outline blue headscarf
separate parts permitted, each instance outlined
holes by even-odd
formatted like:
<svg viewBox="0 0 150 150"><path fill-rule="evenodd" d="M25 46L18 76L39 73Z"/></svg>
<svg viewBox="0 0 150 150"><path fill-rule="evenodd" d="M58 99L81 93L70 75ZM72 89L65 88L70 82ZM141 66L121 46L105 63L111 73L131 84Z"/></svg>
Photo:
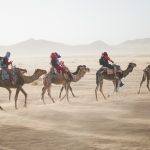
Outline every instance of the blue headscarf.
<svg viewBox="0 0 150 150"><path fill-rule="evenodd" d="M11 53L8 51L7 51L5 55L5 57L9 58Z"/></svg>
<svg viewBox="0 0 150 150"><path fill-rule="evenodd" d="M55 54L56 54L57 58L61 58L60 53L59 55L56 51Z"/></svg>

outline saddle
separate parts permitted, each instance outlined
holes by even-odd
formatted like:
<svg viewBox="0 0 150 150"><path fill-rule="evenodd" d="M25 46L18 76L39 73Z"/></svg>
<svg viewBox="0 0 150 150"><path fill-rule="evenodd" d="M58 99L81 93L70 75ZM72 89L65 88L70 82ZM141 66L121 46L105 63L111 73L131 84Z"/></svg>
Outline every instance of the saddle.
<svg viewBox="0 0 150 150"><path fill-rule="evenodd" d="M114 69L111 69L107 67L101 67L101 71L102 70L108 74L108 75L115 74ZM122 71L120 67L121 66L116 66L116 73L122 73Z"/></svg>
<svg viewBox="0 0 150 150"><path fill-rule="evenodd" d="M66 73L62 74L61 72L59 73L57 71L54 67L51 67L50 70L49 74L51 77L51 78L55 80L57 76L57 74L60 74L63 75L66 80L69 81L73 79L73 77L72 77L70 72L68 68L66 67L65 66Z"/></svg>
<svg viewBox="0 0 150 150"><path fill-rule="evenodd" d="M0 76L2 80L10 80L10 78L9 73L5 70L1 69L3 70L0 70ZM17 75L14 67L13 69L9 69L11 75L14 81L18 80L17 79Z"/></svg>

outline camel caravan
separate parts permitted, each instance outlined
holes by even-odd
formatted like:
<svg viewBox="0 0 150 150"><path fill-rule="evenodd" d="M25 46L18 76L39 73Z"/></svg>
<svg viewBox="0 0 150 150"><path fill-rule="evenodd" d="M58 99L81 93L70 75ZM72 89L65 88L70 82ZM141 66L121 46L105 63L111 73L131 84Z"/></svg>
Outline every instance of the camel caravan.
<svg viewBox="0 0 150 150"><path fill-rule="evenodd" d="M76 96L73 92L71 85L72 82L77 82L82 78L83 78L86 73L90 72L90 69L85 65L78 65L75 72L71 72L67 66L65 65L63 61L59 61L60 56L61 57L58 53L54 52L50 54L50 61L51 67L49 72L47 74L47 71L42 69L35 69L35 70L33 74L34 75L28 76L24 74L27 73L27 69L19 68L12 66L12 61L9 61L10 53L8 51L4 57L0 57L0 87L2 87L8 90L9 94L9 101L11 97L11 88L15 88L16 89L15 98L15 109L18 109L17 104L17 103L19 92L22 92L25 98L24 105L24 107L27 107L27 94L23 88L23 85L31 83L36 80L43 75L44 75L43 80L43 84L41 96L41 99L45 105L44 96L47 91L49 97L52 101L54 104L55 102L51 92L52 84L60 85L62 86L60 92L59 96L60 100L63 100L66 96L66 98L69 103L69 94L68 96L69 91L69 89L72 94L74 98ZM114 92L117 92L119 88L123 86L124 85L121 80L123 78L127 77L133 70L136 66L136 64L134 63L129 63L126 69L122 70L119 65L114 64L114 61L110 59L110 58L107 53L108 52L103 52L99 60L101 67L96 73L96 81L95 96L97 101L98 101L98 97L97 93L98 89L106 100L106 96L104 95L102 87L103 87L103 80L108 80L112 82L114 86ZM144 69L143 77L141 83L140 82L139 94L143 82L147 79L147 87L150 92L149 84L150 76L150 65ZM61 96L62 92L65 88L65 94L63 97ZM0 110L5 110L1 107L0 105ZM9 65L11 65L11 69L9 69ZM108 63L111 62L112 64Z"/></svg>

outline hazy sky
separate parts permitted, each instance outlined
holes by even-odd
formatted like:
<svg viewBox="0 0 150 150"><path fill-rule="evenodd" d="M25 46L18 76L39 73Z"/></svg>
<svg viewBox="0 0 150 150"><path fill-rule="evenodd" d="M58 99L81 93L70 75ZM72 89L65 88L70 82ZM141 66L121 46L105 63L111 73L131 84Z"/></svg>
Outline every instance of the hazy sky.
<svg viewBox="0 0 150 150"><path fill-rule="evenodd" d="M117 44L124 41L139 38L143 38L150 37L150 0L0 0L0 45L6 45L16 43L30 38L50 40L51 41L62 42L66 44L87 44L97 40L101 40L109 44Z"/></svg>

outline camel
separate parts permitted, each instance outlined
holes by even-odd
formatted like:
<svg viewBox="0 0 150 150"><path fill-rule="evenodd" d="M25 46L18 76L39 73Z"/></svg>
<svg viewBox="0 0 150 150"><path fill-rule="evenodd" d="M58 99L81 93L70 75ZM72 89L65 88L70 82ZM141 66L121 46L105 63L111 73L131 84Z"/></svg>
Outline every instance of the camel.
<svg viewBox="0 0 150 150"><path fill-rule="evenodd" d="M14 68L17 74L18 73L20 76L20 73L26 73L28 71L25 69L19 68L15 68L14 66ZM7 89L9 92L9 101L11 97L11 91L10 87L5 87L1 86L2 79L0 77L0 86ZM0 105L0 110L5 110L1 107ZM1 70L0 69L0 71L1 71Z"/></svg>
<svg viewBox="0 0 150 150"><path fill-rule="evenodd" d="M42 89L41 100L42 98L44 105L45 103L44 99L44 95L47 89L48 93L48 95L54 104L54 102L55 102L51 95L51 87L52 83L55 84L59 85L60 84L64 86L61 88L65 88L66 92L65 96L62 99L66 96L67 96L67 100L69 103L68 90L71 89L70 84L72 82L76 82L82 78L85 74L85 73L89 71L89 67L88 69L85 65L79 65L77 68L76 72L72 73L71 72L73 79L72 81L68 80L65 79L64 75L56 73L58 74L55 75L55 79L54 76L53 78L50 72L43 78L43 83L44 85Z"/></svg>
<svg viewBox="0 0 150 150"><path fill-rule="evenodd" d="M140 94L141 87L144 81L147 79L147 86L149 93L150 91L149 85L150 77L150 65L148 65L143 71L143 75L142 80L141 80L139 89L138 94Z"/></svg>
<svg viewBox="0 0 150 150"><path fill-rule="evenodd" d="M114 74L112 74L108 75L107 72L106 72L101 68L97 71L96 76L96 84L95 93L96 99L98 102L97 92L99 87L100 87L100 91L104 98L105 100L106 98L104 94L102 89L103 83L103 79L112 81L114 85L114 91L118 92L117 91L119 79L120 81L121 79L126 77L130 72L132 72L134 67L136 67L136 64L134 63L129 63L129 64L126 70L122 71L122 75L121 73L117 73L117 76L120 78L116 79L115 80Z"/></svg>
<svg viewBox="0 0 150 150"><path fill-rule="evenodd" d="M41 75L46 74L46 70L36 69L33 75L29 76L26 76L20 73L20 70L16 68L16 73L18 77L18 78L15 85L11 85L13 84L9 81L11 80L4 80L0 79L0 87L3 87L8 89L9 88L16 88L15 101L15 107L17 110L17 103L18 95L20 91L24 94L25 98L24 108L25 107L27 106L27 94L22 87L24 84L27 84L32 82L38 79Z"/></svg>
<svg viewBox="0 0 150 150"><path fill-rule="evenodd" d="M86 68L82 70L81 71L79 76L76 77L78 78L72 78L74 79L70 82L78 82L86 73L90 71L90 70L88 67L87 69L85 65L82 66ZM78 66L76 71L71 74L75 75L78 74L79 70L80 70L80 66ZM65 87L63 85L60 91L59 98L61 98L61 96L62 92ZM75 94L74 94L71 86L69 86L69 88L71 92L73 97L75 97Z"/></svg>
<svg viewBox="0 0 150 150"><path fill-rule="evenodd" d="M20 72L22 74L27 73L27 70L26 69L18 68L17 69L15 68L18 72L19 70L18 74ZM8 90L9 94L9 102L11 99L11 94L12 92L10 88L8 87L4 87Z"/></svg>

